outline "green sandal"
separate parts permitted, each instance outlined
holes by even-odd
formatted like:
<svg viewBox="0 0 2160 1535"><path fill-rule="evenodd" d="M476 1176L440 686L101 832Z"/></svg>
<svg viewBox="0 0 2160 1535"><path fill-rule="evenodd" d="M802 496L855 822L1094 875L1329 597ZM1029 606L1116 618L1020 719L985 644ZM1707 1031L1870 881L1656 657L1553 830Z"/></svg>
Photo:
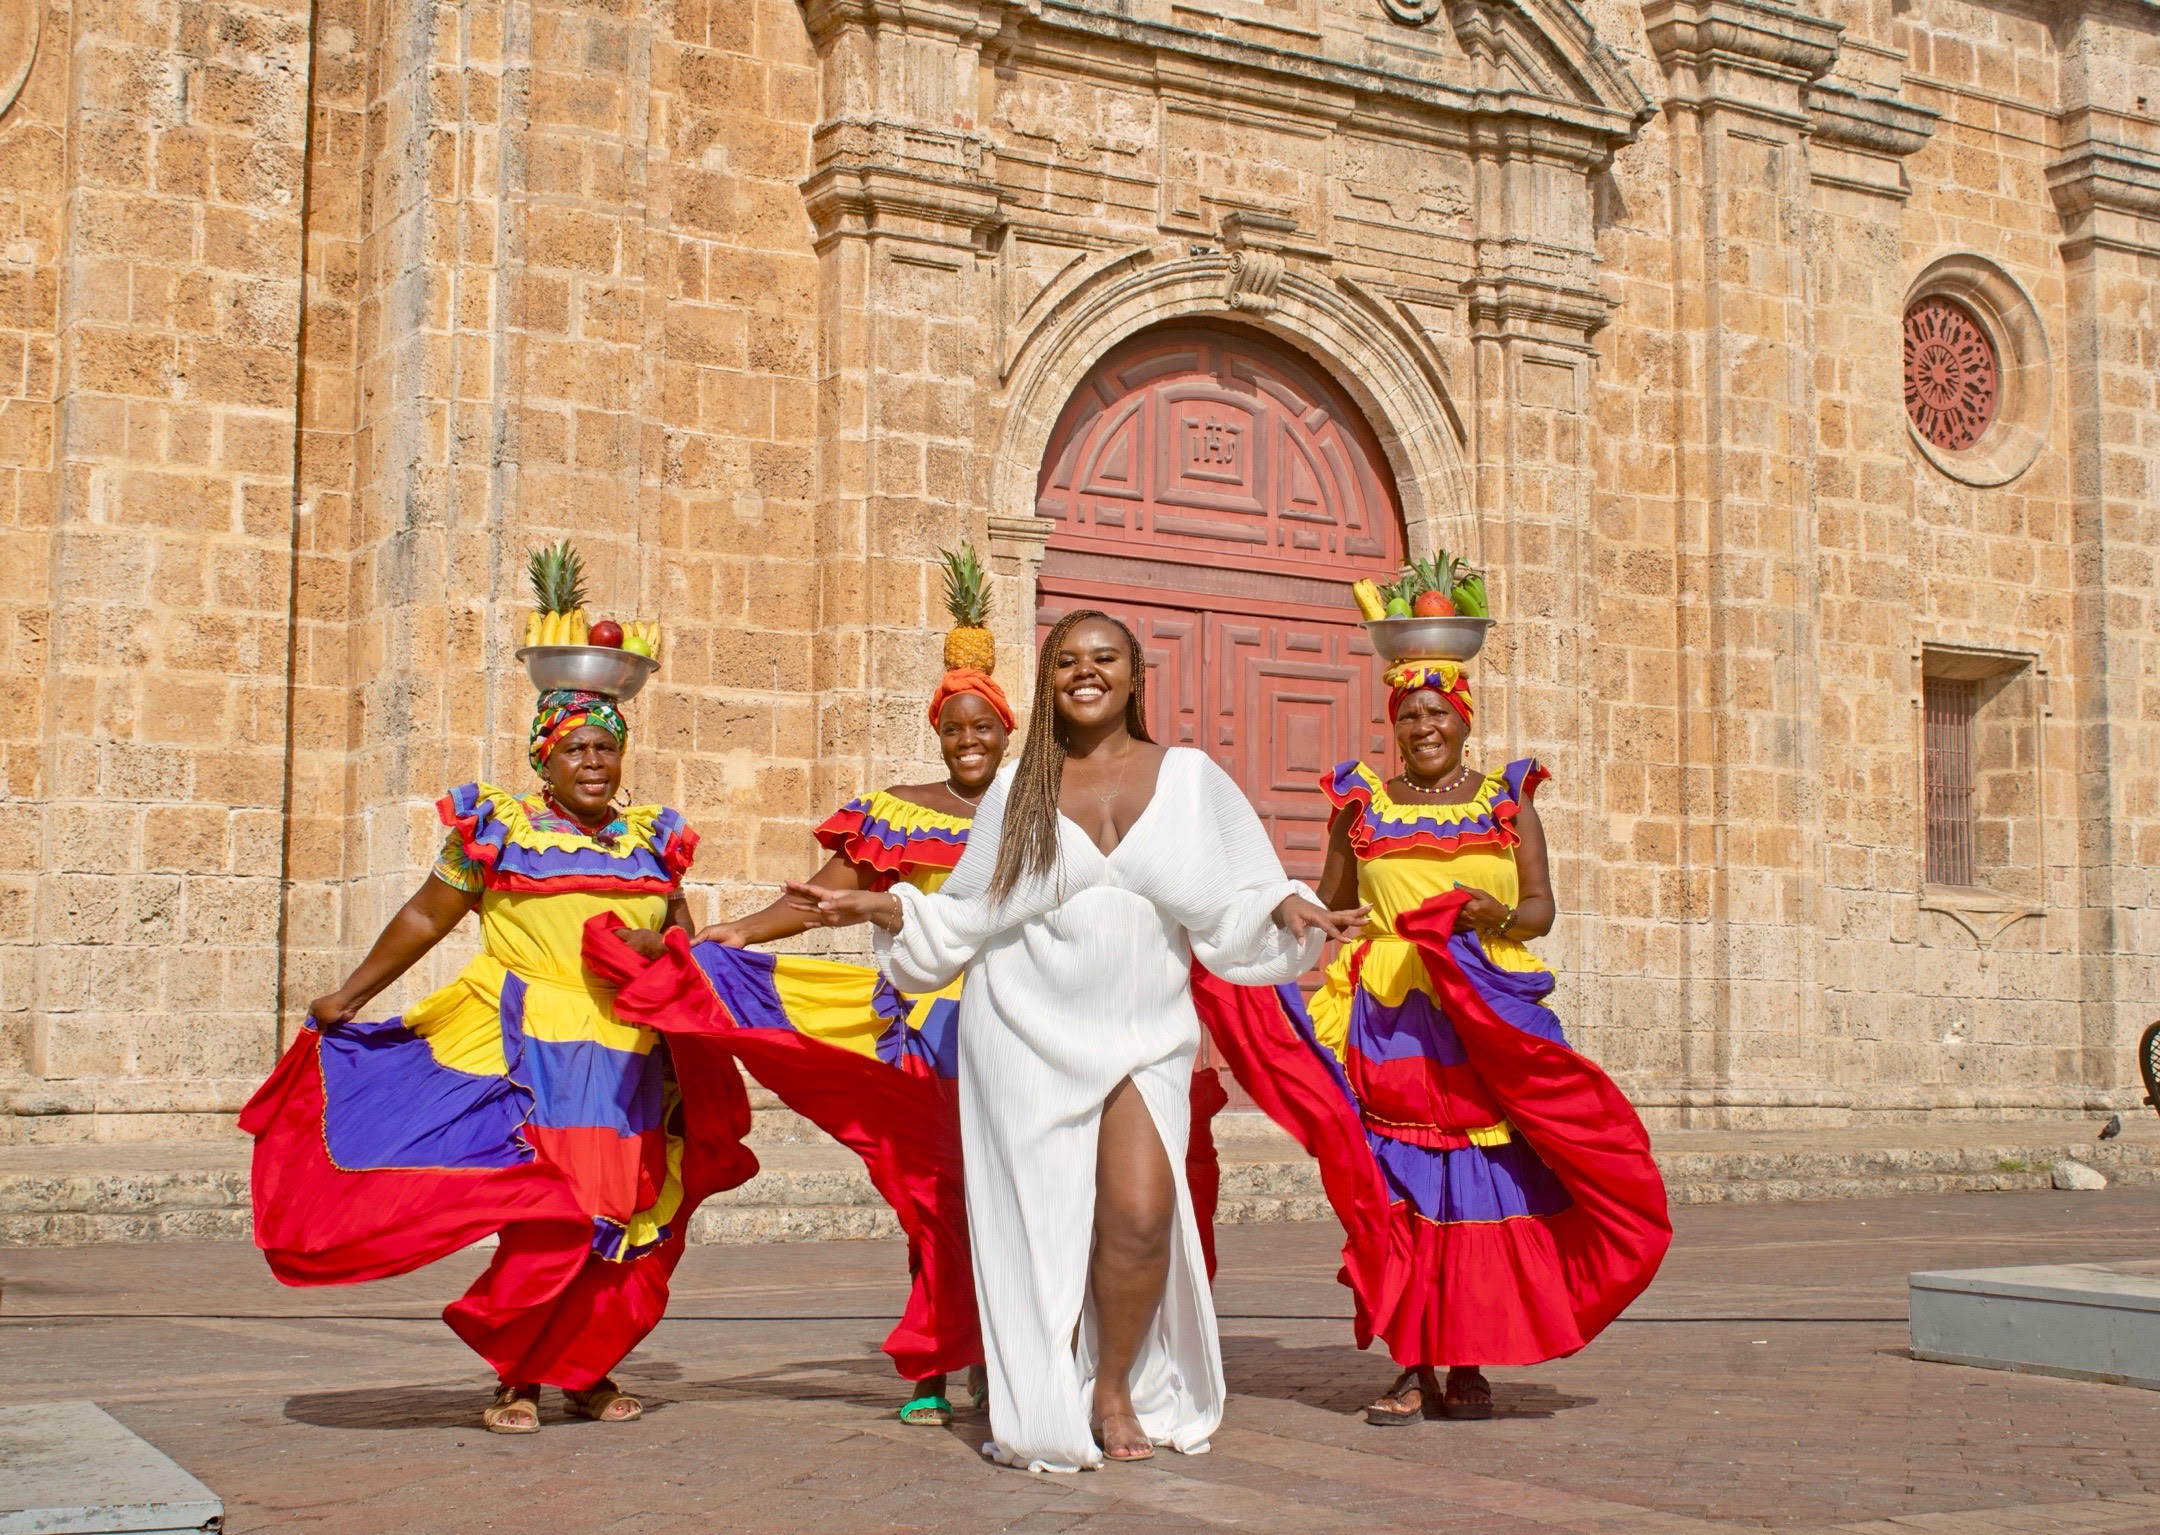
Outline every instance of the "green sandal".
<svg viewBox="0 0 2160 1535"><path fill-rule="evenodd" d="M906 1403L898 1411L899 1420L908 1424L922 1426L946 1426L952 1421L953 1409L949 1399L937 1393L918 1397Z"/></svg>

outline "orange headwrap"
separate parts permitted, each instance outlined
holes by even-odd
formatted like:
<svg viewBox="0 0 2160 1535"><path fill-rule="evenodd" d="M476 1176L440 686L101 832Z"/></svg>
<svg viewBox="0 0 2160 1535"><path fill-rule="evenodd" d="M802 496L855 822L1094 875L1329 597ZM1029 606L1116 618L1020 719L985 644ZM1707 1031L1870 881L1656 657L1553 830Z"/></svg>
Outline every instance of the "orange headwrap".
<svg viewBox="0 0 2160 1535"><path fill-rule="evenodd" d="M1464 669L1457 663L1446 661L1413 661L1398 663L1384 674L1384 681L1391 690L1387 706L1390 722L1395 720L1404 701L1415 691L1433 690L1469 724L1473 718L1473 704Z"/></svg>
<svg viewBox="0 0 2160 1535"><path fill-rule="evenodd" d="M1009 732L1016 726L1016 718L1001 688L988 674L971 668L956 668L945 672L929 704L928 718L934 730L939 728L942 708L950 699L964 693L973 693L988 703Z"/></svg>

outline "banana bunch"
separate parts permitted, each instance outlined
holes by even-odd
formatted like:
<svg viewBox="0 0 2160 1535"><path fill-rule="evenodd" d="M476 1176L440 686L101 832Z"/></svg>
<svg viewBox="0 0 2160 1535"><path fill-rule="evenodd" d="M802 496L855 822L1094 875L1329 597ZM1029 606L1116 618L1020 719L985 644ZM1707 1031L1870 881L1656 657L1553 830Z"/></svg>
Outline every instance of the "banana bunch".
<svg viewBox="0 0 2160 1535"><path fill-rule="evenodd" d="M1360 579L1352 585L1352 593L1363 620L1374 620L1386 617L1386 599L1377 583L1369 579Z"/></svg>
<svg viewBox="0 0 2160 1535"><path fill-rule="evenodd" d="M583 645L588 643L590 625L584 608L580 606L566 612L534 611L528 615L524 642L526 646Z"/></svg>
<svg viewBox="0 0 2160 1535"><path fill-rule="evenodd" d="M624 626L622 649L657 660L661 643L661 625L656 621L635 620Z"/></svg>

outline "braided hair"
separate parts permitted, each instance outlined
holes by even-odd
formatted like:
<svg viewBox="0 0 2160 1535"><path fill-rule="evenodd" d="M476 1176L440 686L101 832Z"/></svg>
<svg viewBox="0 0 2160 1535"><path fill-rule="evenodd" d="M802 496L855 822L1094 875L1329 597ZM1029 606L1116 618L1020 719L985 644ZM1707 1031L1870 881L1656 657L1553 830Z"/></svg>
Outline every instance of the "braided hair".
<svg viewBox="0 0 2160 1535"><path fill-rule="evenodd" d="M1054 625L1040 647L1034 696L1026 741L1006 802L1000 846L990 886L992 900L1002 901L1023 878L1050 870L1057 864L1059 845L1058 819L1063 769L1067 756L1062 723L1056 714L1056 659L1070 632L1088 620L1110 624L1124 637L1133 682L1124 715L1125 730L1137 742L1152 742L1146 726L1145 692L1146 662L1139 643L1129 626L1099 610L1083 609L1068 613Z"/></svg>

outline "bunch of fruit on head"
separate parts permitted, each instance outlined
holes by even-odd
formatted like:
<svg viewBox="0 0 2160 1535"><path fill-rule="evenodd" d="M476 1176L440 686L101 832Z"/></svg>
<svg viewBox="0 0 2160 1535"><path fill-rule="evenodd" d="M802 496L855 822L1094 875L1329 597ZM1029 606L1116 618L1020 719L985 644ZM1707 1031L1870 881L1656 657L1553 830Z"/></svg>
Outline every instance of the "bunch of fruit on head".
<svg viewBox="0 0 2160 1535"><path fill-rule="evenodd" d="M1363 620L1389 618L1490 617L1483 575L1443 547L1431 556L1411 561L1397 581L1383 586L1369 579L1357 580L1352 589Z"/></svg>
<svg viewBox="0 0 2160 1535"><path fill-rule="evenodd" d="M537 609L527 619L524 644L528 646L588 646L616 648L657 660L662 636L658 621L633 620L625 624L606 618L591 622L586 612L582 560L567 538L553 547L536 550L529 558L528 573Z"/></svg>

